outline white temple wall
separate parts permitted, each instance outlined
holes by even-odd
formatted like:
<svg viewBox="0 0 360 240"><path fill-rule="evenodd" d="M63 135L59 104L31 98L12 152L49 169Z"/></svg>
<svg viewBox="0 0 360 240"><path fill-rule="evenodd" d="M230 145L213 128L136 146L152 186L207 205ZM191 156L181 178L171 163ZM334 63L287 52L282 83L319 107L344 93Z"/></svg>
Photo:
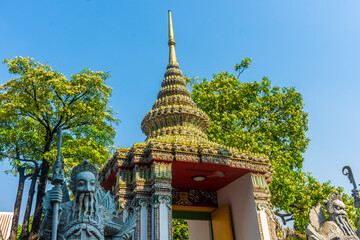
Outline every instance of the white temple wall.
<svg viewBox="0 0 360 240"><path fill-rule="evenodd" d="M228 204L230 207L230 211L233 228L233 233L236 240L261 239L260 230L258 225L258 221L253 191L253 185L251 179L251 173L249 173L234 181L221 189L217 191L218 207Z"/></svg>
<svg viewBox="0 0 360 240"><path fill-rule="evenodd" d="M187 220L188 226L188 228L189 240L210 240L210 230L209 221L203 220Z"/></svg>
<svg viewBox="0 0 360 240"><path fill-rule="evenodd" d="M270 232L269 227L269 225L267 219L267 215L265 211L264 210L260 210L259 213L260 218L261 222L261 225L263 230L263 234L264 240L271 240Z"/></svg>
<svg viewBox="0 0 360 240"><path fill-rule="evenodd" d="M169 208L166 203L160 203L159 209L160 211L160 240L168 240L169 238Z"/></svg>
<svg viewBox="0 0 360 240"><path fill-rule="evenodd" d="M141 204L140 215L141 216L140 219L140 239L147 239L148 237L148 213L147 204L145 203L143 204Z"/></svg>

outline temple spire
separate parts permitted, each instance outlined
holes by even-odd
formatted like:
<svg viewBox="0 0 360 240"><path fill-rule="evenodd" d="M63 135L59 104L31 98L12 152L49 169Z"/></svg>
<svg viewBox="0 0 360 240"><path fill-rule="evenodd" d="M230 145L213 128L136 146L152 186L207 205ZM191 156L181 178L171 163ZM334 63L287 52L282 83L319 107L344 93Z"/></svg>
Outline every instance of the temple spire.
<svg viewBox="0 0 360 240"><path fill-rule="evenodd" d="M141 126L142 130L149 140L173 141L175 139L181 139L188 142L200 142L207 141L206 131L209 126L209 118L204 112L197 108L196 104L191 98L191 93L186 87L186 82L183 77L176 59L175 50L175 44L172 21L171 14L169 10L169 62L166 69L157 100L154 104L152 109L147 113L142 121Z"/></svg>
<svg viewBox="0 0 360 240"><path fill-rule="evenodd" d="M173 28L171 13L171 10L168 11L169 17L169 39L168 43L169 47L169 63L174 62L172 63L177 63L175 49L175 44Z"/></svg>

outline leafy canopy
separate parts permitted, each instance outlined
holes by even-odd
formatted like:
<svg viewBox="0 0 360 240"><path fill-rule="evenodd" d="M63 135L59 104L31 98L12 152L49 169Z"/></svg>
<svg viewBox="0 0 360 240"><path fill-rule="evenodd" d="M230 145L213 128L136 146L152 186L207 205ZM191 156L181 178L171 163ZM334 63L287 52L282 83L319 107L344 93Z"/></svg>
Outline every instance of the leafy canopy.
<svg viewBox="0 0 360 240"><path fill-rule="evenodd" d="M63 128L63 143L62 154L65 159L65 165L68 169L80 160L87 159L94 163L100 165L109 157L109 149L113 142L115 131L111 124L117 123L112 109L106 106L111 93L111 88L105 85L105 81L110 75L103 72L96 72L86 69L67 78L62 74L55 71L49 66L34 62L32 58L15 57L15 59L6 59L3 63L7 64L10 73L16 76L5 84L0 85L0 160L10 159L15 168L19 164L19 160L45 161L51 164L55 160L56 152L55 136L58 129Z"/></svg>
<svg viewBox="0 0 360 240"><path fill-rule="evenodd" d="M187 220L181 219L173 219L172 222L172 226L173 234L172 232L173 238L175 240L188 240L189 238L188 231L188 227Z"/></svg>
<svg viewBox="0 0 360 240"><path fill-rule="evenodd" d="M252 82L242 83L232 74L225 72L217 74L213 75L213 80L209 82L207 80L197 84L192 84L193 91L192 97L199 107L207 113L211 120L207 133L210 140L220 142L225 145L242 149L242 150L265 154L271 158L277 160L272 162L274 169L278 166L286 166L286 170L302 169L303 158L302 154L305 150L308 144L309 140L305 135L308 121L307 117L307 113L303 112L303 103L301 94L296 92L294 88L286 88L272 87L270 81L265 77L259 82Z"/></svg>
<svg viewBox="0 0 360 240"><path fill-rule="evenodd" d="M252 61L252 59L250 58L246 58L242 59L242 60L240 64L235 64L235 71L238 71L238 76L236 77L238 77L243 73L245 69L249 68Z"/></svg>

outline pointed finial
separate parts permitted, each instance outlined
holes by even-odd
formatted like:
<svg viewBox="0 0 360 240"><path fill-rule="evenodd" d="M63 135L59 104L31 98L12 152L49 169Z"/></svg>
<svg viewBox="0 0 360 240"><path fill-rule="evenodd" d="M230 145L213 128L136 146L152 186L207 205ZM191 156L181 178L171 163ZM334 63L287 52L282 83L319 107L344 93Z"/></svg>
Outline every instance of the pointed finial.
<svg viewBox="0 0 360 240"><path fill-rule="evenodd" d="M177 63L175 49L175 44L173 28L171 13L171 10L168 11L169 17L169 40L168 44L170 49L169 50L169 62Z"/></svg>

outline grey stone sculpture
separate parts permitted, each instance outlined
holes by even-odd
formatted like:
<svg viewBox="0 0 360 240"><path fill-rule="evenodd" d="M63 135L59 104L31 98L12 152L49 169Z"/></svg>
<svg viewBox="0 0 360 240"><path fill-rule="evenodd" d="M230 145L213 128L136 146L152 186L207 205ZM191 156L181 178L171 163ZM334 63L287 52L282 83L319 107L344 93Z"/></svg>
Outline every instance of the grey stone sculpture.
<svg viewBox="0 0 360 240"><path fill-rule="evenodd" d="M355 208L360 208L360 190L357 185L354 177L350 166L344 166L342 170L343 174L349 178L350 182L351 183L352 183L354 188L352 190L352 195L354 199L354 204Z"/></svg>
<svg viewBox="0 0 360 240"><path fill-rule="evenodd" d="M305 231L307 235L309 240L359 240L358 235L348 221L345 209L345 205L342 200L341 196L336 192L330 196L330 198L325 201L325 207L329 216L329 221L326 220L323 210L320 204L314 208L310 210L310 223L308 223Z"/></svg>
<svg viewBox="0 0 360 240"><path fill-rule="evenodd" d="M128 217L125 223L119 220L114 214L116 211L113 198L109 193L105 193L104 189L99 185L98 176L98 171L96 167L87 161L85 161L73 168L69 185L70 190L74 193L74 197L72 201L69 200L65 183L59 190L55 188L47 192L43 202L44 215L41 226L40 235L40 239L52 239L52 226L53 210L52 205L57 202L61 202L58 216L58 228L55 239L62 240L124 240L129 239L136 226L136 217L132 216Z"/></svg>

